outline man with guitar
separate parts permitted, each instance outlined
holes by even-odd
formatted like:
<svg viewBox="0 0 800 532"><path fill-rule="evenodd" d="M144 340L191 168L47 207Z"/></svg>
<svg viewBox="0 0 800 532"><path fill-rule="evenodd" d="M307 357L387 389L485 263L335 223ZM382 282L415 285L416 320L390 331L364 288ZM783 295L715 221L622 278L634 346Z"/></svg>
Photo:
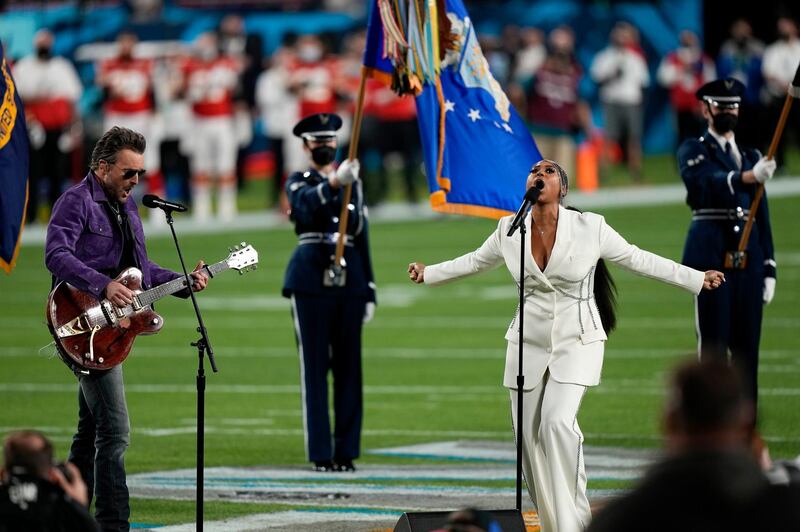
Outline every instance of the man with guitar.
<svg viewBox="0 0 800 532"><path fill-rule="evenodd" d="M135 202L130 200L132 191L144 174L143 164L146 141L141 134L125 128L111 127L96 144L92 153L89 174L78 184L66 191L56 203L48 226L45 256L46 266L53 275L53 284L63 281L99 300L106 300L120 310L135 303L137 293L114 278L129 267L139 268L142 275L142 288L146 289L178 278L182 275L161 267L148 259L142 225ZM96 518L103 530L129 530L129 498L124 465L124 454L129 442L129 421L123 383L122 365L117 365L107 370L87 370L62 354L62 358L72 368L79 380L79 414L78 427L72 443L69 460L77 466L87 484L90 498L95 495ZM202 260L192 273L194 292L206 288L208 277ZM189 297L185 289L180 295Z"/></svg>
<svg viewBox="0 0 800 532"><path fill-rule="evenodd" d="M776 264L766 194L756 214L746 249L735 252L748 228L747 220L758 186L771 179L777 165L771 156L764 157L758 150L737 145L734 132L745 87L738 79L726 78L706 83L697 92L708 127L703 136L686 140L679 149L678 156L681 175L687 190L687 202L692 210L692 221L685 244L682 263L688 266L705 270L714 269L723 271L727 282L716 291L700 293L696 301L696 318L700 360L714 359L727 361L729 349L732 363L738 366L746 380L748 394L755 403L757 396L757 380L759 349L763 306L770 303L774 295L776 282Z"/></svg>

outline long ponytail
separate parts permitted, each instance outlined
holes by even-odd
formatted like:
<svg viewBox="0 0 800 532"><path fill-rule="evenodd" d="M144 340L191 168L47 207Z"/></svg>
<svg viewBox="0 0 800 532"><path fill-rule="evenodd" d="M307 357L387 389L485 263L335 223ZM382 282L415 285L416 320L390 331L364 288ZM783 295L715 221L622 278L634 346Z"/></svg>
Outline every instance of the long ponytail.
<svg viewBox="0 0 800 532"><path fill-rule="evenodd" d="M616 314L616 298L617 292L616 285L603 259L599 259L596 265L594 283L594 297L606 335L608 335L615 329L617 321ZM570 206L565 208L578 212L583 212L578 209Z"/></svg>
<svg viewBox="0 0 800 532"><path fill-rule="evenodd" d="M607 336L615 329L617 320L616 315L616 285L603 259L599 259L596 266L594 285L594 294L596 304Z"/></svg>
<svg viewBox="0 0 800 532"><path fill-rule="evenodd" d="M616 314L616 285L603 259L599 259L596 265L594 283L594 294L595 300L606 335L609 335L611 331L615 329L617 321ZM559 164L551 160L543 159L551 163L557 170L559 174L561 187L560 196L560 202L567 195L569 188L569 182L567 173ZM574 207L569 206L565 208L581 213L582 211Z"/></svg>

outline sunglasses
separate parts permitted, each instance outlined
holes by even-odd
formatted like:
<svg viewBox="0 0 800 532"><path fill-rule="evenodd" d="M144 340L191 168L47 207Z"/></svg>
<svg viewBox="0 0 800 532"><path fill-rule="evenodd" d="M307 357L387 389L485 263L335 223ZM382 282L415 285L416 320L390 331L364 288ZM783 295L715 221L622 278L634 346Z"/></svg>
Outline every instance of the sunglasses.
<svg viewBox="0 0 800 532"><path fill-rule="evenodd" d="M140 178L144 178L146 174L146 169L135 169L123 168L115 163L110 163L106 161L110 165L119 168L123 171L122 176L124 179L128 180L138 175Z"/></svg>

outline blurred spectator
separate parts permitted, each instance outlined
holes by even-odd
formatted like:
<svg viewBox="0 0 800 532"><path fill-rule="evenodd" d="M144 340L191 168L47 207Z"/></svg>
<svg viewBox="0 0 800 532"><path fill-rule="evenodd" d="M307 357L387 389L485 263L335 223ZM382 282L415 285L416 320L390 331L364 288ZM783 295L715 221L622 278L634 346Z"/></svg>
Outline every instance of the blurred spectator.
<svg viewBox="0 0 800 532"><path fill-rule="evenodd" d="M0 473L0 532L24 531L29 532L84 532L101 530L87 510L88 492L77 468L69 462L57 467L53 460L53 448L51 442L42 434L36 431L19 431L10 433L5 439L3 446L4 463Z"/></svg>
<svg viewBox="0 0 800 532"><path fill-rule="evenodd" d="M50 209L60 195L69 174L67 155L73 151L76 141L71 129L78 119L76 104L82 95L83 89L74 66L66 58L53 56L54 35L48 30L39 30L34 37L35 55L25 57L15 64L13 69L18 91L24 103L30 140L29 194L26 219L29 224L37 219L39 207L39 194L42 181L48 179L48 205Z"/></svg>
<svg viewBox="0 0 800 532"><path fill-rule="evenodd" d="M235 59L242 63L240 95L242 100L247 103L248 109L256 108L255 93L256 82L263 68L264 59L263 54L263 43L261 35L254 33L246 33L244 20L238 15L231 14L226 16L221 20L218 34L219 44L222 54Z"/></svg>
<svg viewBox="0 0 800 532"><path fill-rule="evenodd" d="M366 16L367 4L360 0L324 0L321 2L326 11L337 13L345 13L354 17L355 18L362 18Z"/></svg>
<svg viewBox="0 0 800 532"><path fill-rule="evenodd" d="M576 157L576 146L574 135L579 129L592 129L582 122L588 113L581 113L580 108L586 108L586 102L580 100L578 89L583 73L574 56L575 37L571 29L565 26L560 26L551 31L548 37L548 51L545 61L535 73L529 87L527 95L527 118L540 152L544 158L559 161L570 178L575 179Z"/></svg>
<svg viewBox="0 0 800 532"><path fill-rule="evenodd" d="M773 130L779 119L786 97L788 89L800 64L800 41L797 24L793 19L787 16L783 16L778 19L776 24L778 40L766 47L764 53L762 70L765 81L765 92L767 112L767 125ZM779 168L784 164L786 142L788 136L794 135L795 142L800 146L800 106L795 105L791 110L790 116L786 123L786 128L776 151L775 158Z"/></svg>
<svg viewBox="0 0 800 532"><path fill-rule="evenodd" d="M682 30L679 36L680 47L666 55L659 66L657 76L659 83L669 91L670 101L677 120L678 144L689 137L697 137L704 131L705 123L701 110L694 93L704 84L717 78L715 66L711 58L703 52L698 36L694 32L687 30Z"/></svg>
<svg viewBox="0 0 800 532"><path fill-rule="evenodd" d="M147 171L147 190L156 195L164 195L164 181L160 169L160 154L157 148L161 142L160 128L154 118L153 61L136 57L135 50L138 39L134 33L122 31L117 38L117 55L100 63L97 69L96 84L104 90L104 110L103 131L107 131L116 125L142 133L153 148L145 151L145 167ZM152 220L164 221L163 214L154 212Z"/></svg>
<svg viewBox="0 0 800 532"><path fill-rule="evenodd" d="M532 27L521 30L521 48L518 52L516 58L513 79L518 83L525 85L531 80L534 74L543 63L547 54L547 50L544 43L544 35L542 31L537 28Z"/></svg>
<svg viewBox="0 0 800 532"><path fill-rule="evenodd" d="M600 85L599 97L602 104L605 124L605 135L609 141L619 144L625 153L629 172L635 182L641 182L644 91L650 82L647 65L638 42L638 31L627 22L617 22L610 34L610 45L596 55L590 69L592 78ZM605 156L609 150L604 150Z"/></svg>
<svg viewBox="0 0 800 532"><path fill-rule="evenodd" d="M417 203L417 183L422 156L414 99L410 97L400 97L383 83L370 78L366 80L366 91L359 143L359 152L364 154L364 170L369 172L369 178L363 181L366 188L365 200L372 206L386 200L389 189L390 170L399 170L402 175L406 200L411 203ZM342 53L337 67L336 90L344 105L341 113L351 117L355 111L356 97L361 79L362 57L366 39L366 32L360 31L347 36L344 41Z"/></svg>
<svg viewBox="0 0 800 532"><path fill-rule="evenodd" d="M228 14L222 18L217 35L220 50L223 55L233 59L241 65L240 78L234 93L236 138L238 147L236 169L237 183L242 187L245 177L244 164L248 148L252 142L253 120L257 115L256 95L255 93L257 80L263 68L263 43L260 35L245 33L245 23L243 18L236 14Z"/></svg>
<svg viewBox="0 0 800 532"><path fill-rule="evenodd" d="M333 84L333 76L332 65L328 62L326 57L327 51L321 39L316 35L302 35L298 40L296 49L298 61L290 74L289 83L290 90L297 96L299 103L299 116L304 117L320 113L334 113L336 109L336 97ZM299 169L289 168L291 172Z"/></svg>
<svg viewBox="0 0 800 532"><path fill-rule="evenodd" d="M296 65L297 59L295 48L297 37L294 33L287 33L282 40L282 45L272 55L269 67L258 78L256 89L256 100L273 156L274 168L272 183L271 204L279 207L284 213L288 207L283 187L289 168L302 168L306 158L300 146L293 142L292 127L300 119L298 98L289 88L290 74Z"/></svg>
<svg viewBox="0 0 800 532"><path fill-rule="evenodd" d="M192 58L184 65L185 87L187 98L192 105L193 117L191 144L192 201L195 220L207 221L211 214L211 180L216 177L218 190L217 207L219 219L224 222L233 220L237 213L236 163L237 149L237 139L234 124L234 109L233 94L237 86L240 69L240 64L233 59L221 54L215 33L205 33L199 36L195 44L196 57Z"/></svg>
<svg viewBox="0 0 800 532"><path fill-rule="evenodd" d="M153 21L159 18L161 14L163 6L163 0L126 0L126 4L131 8L131 21L137 23L145 23Z"/></svg>
<svg viewBox="0 0 800 532"><path fill-rule="evenodd" d="M489 34L480 34L478 37L479 44L489 66L491 72L500 85L505 88L511 78L512 66L512 57L503 46L503 42L498 36Z"/></svg>
<svg viewBox="0 0 800 532"><path fill-rule="evenodd" d="M619 532L646 530L653 532L670 531L725 532L733 530L798 530L797 511L783 503L787 500L774 491L748 449L754 414L753 405L746 396L740 377L734 368L722 362L693 362L682 365L673 375L665 404L662 427L664 431L667 456L651 468L636 488L598 511L586 532L614 531Z"/></svg>
<svg viewBox="0 0 800 532"><path fill-rule="evenodd" d="M385 199L388 188L389 172L393 154L399 156L399 168L402 174L406 201L414 205L418 199L417 184L420 166L422 161L421 144L416 116L416 106L413 98L409 96L399 96L387 86L381 83L371 85L370 96L372 111L377 121L377 133L374 138L380 157L380 164L377 178L378 190L370 183L366 184L370 193L375 193L376 197L366 196L369 204L377 204Z"/></svg>
<svg viewBox="0 0 800 532"><path fill-rule="evenodd" d="M762 59L764 51L764 44L753 37L751 24L742 17L733 23L730 30L730 38L723 43L717 61L717 69L719 78L723 79L729 77L736 79L744 83L746 89L740 105L739 122L737 134L742 144L759 148L764 152L769 134L763 124L763 106L761 102L761 94L763 86L762 65Z"/></svg>
<svg viewBox="0 0 800 532"><path fill-rule="evenodd" d="M296 48L298 60L290 74L289 81L289 89L297 97L299 105L299 116L304 117L315 114L338 114L342 120L342 125L337 135L340 140L338 147L338 157L340 161L348 151L352 121L352 91L347 90L347 85L342 83L342 79L347 77L341 71L349 61L340 61L338 57L330 53L334 37L330 34L313 35L309 34L299 37ZM287 166L288 173L303 170L307 162L298 167ZM296 160L294 154L287 164L294 164ZM295 141L288 144L296 145Z"/></svg>
<svg viewBox="0 0 800 532"><path fill-rule="evenodd" d="M159 120L162 125L159 152L161 167L169 196L175 196L187 202L191 197L189 185L190 175L189 160L187 156L190 152L192 128L192 112L183 92L183 80L182 67L186 60L179 51L172 51L155 63L153 73L155 101Z"/></svg>

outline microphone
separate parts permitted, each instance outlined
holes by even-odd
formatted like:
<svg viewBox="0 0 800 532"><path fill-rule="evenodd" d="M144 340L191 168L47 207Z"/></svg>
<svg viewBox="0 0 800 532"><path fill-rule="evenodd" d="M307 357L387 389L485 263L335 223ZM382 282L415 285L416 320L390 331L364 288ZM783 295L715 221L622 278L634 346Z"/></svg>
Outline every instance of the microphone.
<svg viewBox="0 0 800 532"><path fill-rule="evenodd" d="M147 194L142 197L142 204L147 207L152 208L159 208L168 212L174 211L179 212L183 212L187 210L186 206L178 203L172 202L162 199L155 195Z"/></svg>
<svg viewBox="0 0 800 532"><path fill-rule="evenodd" d="M524 219L532 205L535 204L544 187L544 182L540 179L536 179L533 186L526 191L523 201L512 222L507 234L510 238L524 221Z"/></svg>

